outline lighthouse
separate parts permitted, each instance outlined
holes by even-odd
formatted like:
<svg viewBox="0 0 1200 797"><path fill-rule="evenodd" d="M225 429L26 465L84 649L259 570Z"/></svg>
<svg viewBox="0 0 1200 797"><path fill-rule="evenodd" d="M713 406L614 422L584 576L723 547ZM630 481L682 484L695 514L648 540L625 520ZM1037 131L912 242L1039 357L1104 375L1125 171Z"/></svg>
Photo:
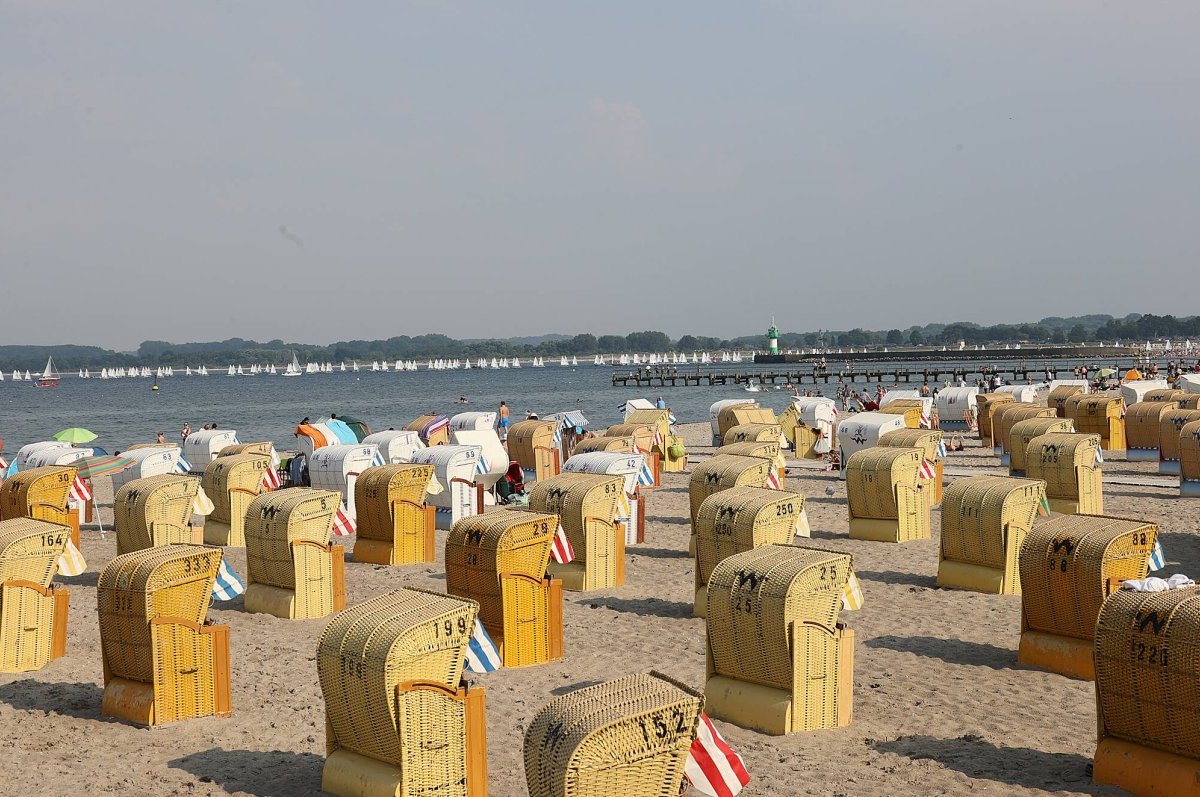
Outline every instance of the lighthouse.
<svg viewBox="0 0 1200 797"><path fill-rule="evenodd" d="M774 355L779 355L779 331L772 317L772 322L767 332L769 354Z"/></svg>

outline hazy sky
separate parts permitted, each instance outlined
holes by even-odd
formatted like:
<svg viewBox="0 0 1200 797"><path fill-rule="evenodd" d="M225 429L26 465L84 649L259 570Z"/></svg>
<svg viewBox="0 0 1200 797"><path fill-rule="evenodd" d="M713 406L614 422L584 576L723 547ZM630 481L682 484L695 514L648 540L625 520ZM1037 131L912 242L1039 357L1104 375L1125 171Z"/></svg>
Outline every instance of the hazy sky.
<svg viewBox="0 0 1200 797"><path fill-rule="evenodd" d="M1200 3L1043 0L640 2L116 2L0 1L0 342L134 346L143 339L210 340L235 336L316 342L430 332L472 337L651 329L723 336L764 331L772 313L784 330L895 326L964 319L988 323L1090 312L1197 313L1200 183Z"/></svg>

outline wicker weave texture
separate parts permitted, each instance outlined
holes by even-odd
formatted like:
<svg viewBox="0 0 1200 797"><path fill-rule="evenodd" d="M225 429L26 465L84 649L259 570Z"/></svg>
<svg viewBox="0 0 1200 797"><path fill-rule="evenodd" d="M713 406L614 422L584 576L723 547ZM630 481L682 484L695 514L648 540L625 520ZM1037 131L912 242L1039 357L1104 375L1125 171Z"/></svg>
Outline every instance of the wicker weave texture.
<svg viewBox="0 0 1200 797"><path fill-rule="evenodd" d="M896 519L899 515L904 491L917 492L919 485L919 470L923 457L923 451L913 448L877 447L855 452L846 464L846 485L850 517L885 519Z"/></svg>
<svg viewBox="0 0 1200 797"><path fill-rule="evenodd" d="M718 431L722 441L730 429L745 424L777 424L778 420L775 415L774 411L766 407L760 407L749 404L727 406L720 410L718 416Z"/></svg>
<svg viewBox="0 0 1200 797"><path fill-rule="evenodd" d="M1020 554L1020 571L1024 628L1084 640L1092 640L1100 609L1106 597L1125 580L1145 578L1158 532L1157 526L1143 521L1099 516L1058 516L1039 524L1028 534Z"/></svg>
<svg viewBox="0 0 1200 797"><path fill-rule="evenodd" d="M1022 546L1037 517L1039 507L1045 496L1045 483L1035 480L993 476L975 476L956 480L947 489L942 508L941 561L958 562L999 571L1003 595L1019 592L1019 557Z"/></svg>
<svg viewBox="0 0 1200 797"><path fill-rule="evenodd" d="M912 402L902 399L893 401L885 407L881 407L878 412L891 415L897 415L903 417L906 429L920 429L923 412L923 407L920 402Z"/></svg>
<svg viewBox="0 0 1200 797"><path fill-rule="evenodd" d="M450 429L448 425L437 430L430 436L426 437L426 429L433 421L437 420L439 416L435 414L421 415L407 426L407 430L418 432L426 446L430 447L448 444L450 437Z"/></svg>
<svg viewBox="0 0 1200 797"><path fill-rule="evenodd" d="M608 427L605 431L605 437L630 438L632 446L637 450L643 452L650 452L653 447L655 432L654 424L625 422Z"/></svg>
<svg viewBox="0 0 1200 797"><path fill-rule="evenodd" d="M56 593L50 589L51 581L57 570L58 557L63 553L70 538L70 529L65 526L28 518L14 518L0 523L0 672L26 672L42 668L55 656L54 641L56 633L65 639L65 616L61 618L62 628L56 628Z"/></svg>
<svg viewBox="0 0 1200 797"><path fill-rule="evenodd" d="M116 493L113 504L114 524L117 536L117 553L121 554L161 545L193 542L193 531L189 524L195 499L200 486L200 479L188 476L165 474L136 479L126 483Z"/></svg>
<svg viewBox="0 0 1200 797"><path fill-rule="evenodd" d="M649 425L656 431L660 443L653 448L665 456L665 450L670 432L670 414L669 410L649 409L631 411L625 418L625 423L644 424Z"/></svg>
<svg viewBox="0 0 1200 797"><path fill-rule="evenodd" d="M760 457L748 457L719 453L693 469L689 482L690 521L694 527L700 505L709 496L722 490L737 486L765 487L773 466L770 461Z"/></svg>
<svg viewBox="0 0 1200 797"><path fill-rule="evenodd" d="M993 423L994 439L1005 454L1011 454L1011 429L1017 422L1034 418L1057 418L1056 412L1051 408L1017 403L1012 403L998 408L993 416Z"/></svg>
<svg viewBox="0 0 1200 797"><path fill-rule="evenodd" d="M1179 409L1178 401L1142 401L1129 406L1125 419L1127 445L1129 449L1148 450L1158 450L1160 446L1160 438L1162 431L1162 421L1168 412Z"/></svg>
<svg viewBox="0 0 1200 797"><path fill-rule="evenodd" d="M572 452L572 456L583 453L598 452L631 453L634 449L634 437L618 437L602 436L585 439L576 444Z"/></svg>
<svg viewBox="0 0 1200 797"><path fill-rule="evenodd" d="M711 495L701 504L694 529L696 540L696 555L695 582L697 586L706 584L714 568L726 558L759 547L772 544L785 545L792 541L797 520L804 508L804 496L798 493L755 487L735 487Z"/></svg>
<svg viewBox="0 0 1200 797"><path fill-rule="evenodd" d="M1047 403L1049 407L1053 408L1058 418L1067 418L1065 404L1071 397L1085 394L1086 388L1081 385L1061 385L1049 391Z"/></svg>
<svg viewBox="0 0 1200 797"><path fill-rule="evenodd" d="M539 481L530 489L528 506L531 510L548 515L557 515L575 553L575 561L585 569L583 590L613 587L618 584L619 573L624 571L616 559L623 554L623 546L618 546L616 523L618 502L624 491L624 477L570 472Z"/></svg>
<svg viewBox="0 0 1200 797"><path fill-rule="evenodd" d="M1200 420L1200 410L1173 409L1169 411L1162 416L1160 423L1160 461L1179 461L1180 435L1183 427L1190 423Z"/></svg>
<svg viewBox="0 0 1200 797"><path fill-rule="evenodd" d="M1020 421L1013 425L1009 433L1010 457L1009 466L1011 475L1023 475L1026 469L1026 459L1029 441L1042 435L1055 432L1066 433L1074 433L1074 421L1056 416L1055 418L1033 418Z"/></svg>
<svg viewBox="0 0 1200 797"><path fill-rule="evenodd" d="M776 439L772 441L750 442L731 442L721 446L718 450L721 454L762 458L771 460L773 462L777 460L781 453L780 442Z"/></svg>
<svg viewBox="0 0 1200 797"><path fill-rule="evenodd" d="M1098 463L1099 436L1092 434L1047 433L1031 440L1026 449L1025 473L1028 478L1044 480L1047 486L1047 498L1078 503L1077 512L1081 514L1103 514L1103 491L1101 467Z"/></svg>
<svg viewBox="0 0 1200 797"><path fill-rule="evenodd" d="M977 395L976 404L978 419L978 433L985 446L993 444L993 418L996 408L1003 404L1014 402L1015 398L1012 394L986 393Z"/></svg>
<svg viewBox="0 0 1200 797"><path fill-rule="evenodd" d="M686 759L695 735L703 700L702 694L659 673L630 676L578 690L553 699L534 716L525 733L524 752L526 779L530 797L679 797Z"/></svg>
<svg viewBox="0 0 1200 797"><path fill-rule="evenodd" d="M257 496L247 510L245 537L248 574L248 583L245 601L248 610L258 611L269 605L268 600L259 601L259 596L271 593L260 588L265 586L292 592L289 618L302 619L326 616L344 604L344 587L334 575L340 569L342 549L330 543L335 515L341 503L341 496L336 492L306 488L292 488ZM282 607L273 607L277 613L282 613Z"/></svg>
<svg viewBox="0 0 1200 797"><path fill-rule="evenodd" d="M521 464L522 468L533 470L538 466L537 449L555 449L554 436L558 422L550 420L525 420L514 423L510 428L508 434L508 449L510 458Z"/></svg>
<svg viewBox="0 0 1200 797"><path fill-rule="evenodd" d="M1123 396L1110 394L1091 394L1072 401L1069 407L1073 405L1075 426L1079 433L1100 435L1102 448L1106 450L1126 450L1125 431L1125 402Z"/></svg>
<svg viewBox="0 0 1200 797"><path fill-rule="evenodd" d="M773 441L778 443L782 436L782 425L775 423L770 424L760 423L750 423L736 426L729 429L723 437L723 446L735 443L752 442L768 442Z"/></svg>
<svg viewBox="0 0 1200 797"><path fill-rule="evenodd" d="M0 521L0 583L11 581L28 581L47 589L57 571L58 557L64 552L69 536L69 529L63 525L22 517Z"/></svg>
<svg viewBox="0 0 1200 797"><path fill-rule="evenodd" d="M11 519L25 517L61 524L68 523L68 495L76 473L74 468L63 466L47 466L21 471L0 482L0 517Z"/></svg>
<svg viewBox="0 0 1200 797"><path fill-rule="evenodd" d="M927 486L932 486L931 504L936 506L942 503L944 490L943 459L940 452L943 439L943 432L935 429L907 428L886 433L881 436L878 445L885 447L916 448L922 450L924 459L933 465L936 476L931 480L926 480Z"/></svg>
<svg viewBox="0 0 1200 797"><path fill-rule="evenodd" d="M435 473L435 466L426 464L392 464L367 469L355 480L356 533L355 560L398 565L433 561L433 551L427 549L431 536L426 500L426 490Z"/></svg>
<svg viewBox="0 0 1200 797"><path fill-rule="evenodd" d="M1181 429L1179 444L1180 478L1185 481L1200 481L1200 420L1188 423Z"/></svg>
<svg viewBox="0 0 1200 797"><path fill-rule="evenodd" d="M213 511L208 515L208 519L237 529L239 540L244 528L245 513L251 502L261 491L264 473L270 466L270 457L248 453L218 457L208 464L204 471L201 484L214 506Z"/></svg>

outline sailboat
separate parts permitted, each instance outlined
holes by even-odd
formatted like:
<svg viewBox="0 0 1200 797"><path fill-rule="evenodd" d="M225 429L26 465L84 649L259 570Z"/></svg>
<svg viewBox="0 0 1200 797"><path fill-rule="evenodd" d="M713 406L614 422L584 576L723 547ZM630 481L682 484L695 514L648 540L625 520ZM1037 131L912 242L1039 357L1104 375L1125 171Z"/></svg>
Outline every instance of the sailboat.
<svg viewBox="0 0 1200 797"><path fill-rule="evenodd" d="M47 363L44 371L41 377L35 383L37 388L53 388L58 387L60 381L59 377L54 375L52 357L48 357Z"/></svg>
<svg viewBox="0 0 1200 797"><path fill-rule="evenodd" d="M286 377L292 377L301 376L302 374L297 356L294 352L292 361L286 368L282 375Z"/></svg>

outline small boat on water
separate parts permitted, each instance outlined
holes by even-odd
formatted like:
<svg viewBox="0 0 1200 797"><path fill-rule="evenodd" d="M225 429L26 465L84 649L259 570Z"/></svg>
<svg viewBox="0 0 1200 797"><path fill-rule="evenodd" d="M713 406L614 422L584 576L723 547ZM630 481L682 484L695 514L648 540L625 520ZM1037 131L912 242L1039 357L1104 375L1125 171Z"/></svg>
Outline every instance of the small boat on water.
<svg viewBox="0 0 1200 797"><path fill-rule="evenodd" d="M301 371L297 356L294 352L291 363L286 368L282 375L286 377L294 377L301 376L303 372Z"/></svg>
<svg viewBox="0 0 1200 797"><path fill-rule="evenodd" d="M44 371L40 378L39 377L35 384L37 388L55 388L59 386L60 378L54 374L52 357L49 357Z"/></svg>

